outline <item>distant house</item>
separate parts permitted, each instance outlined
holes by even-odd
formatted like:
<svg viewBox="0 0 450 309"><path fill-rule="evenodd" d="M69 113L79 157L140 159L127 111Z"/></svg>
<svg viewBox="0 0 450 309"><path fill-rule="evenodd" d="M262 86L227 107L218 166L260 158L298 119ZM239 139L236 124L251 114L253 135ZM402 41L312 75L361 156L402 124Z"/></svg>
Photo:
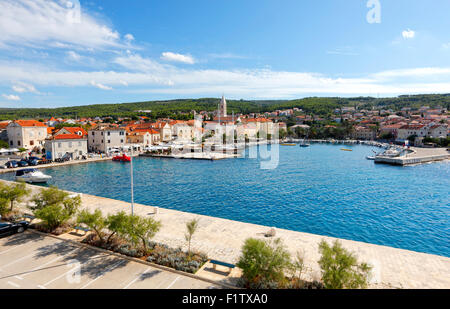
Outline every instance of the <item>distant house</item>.
<svg viewBox="0 0 450 309"><path fill-rule="evenodd" d="M399 128L398 131L397 140L400 141L404 141L408 139L408 137L412 136L421 137L426 137L428 133L428 130L426 126L422 124L408 124L410 125L405 125Z"/></svg>
<svg viewBox="0 0 450 309"><path fill-rule="evenodd" d="M10 121L3 121L5 122L0 122L0 140L8 142L7 127L9 125Z"/></svg>
<svg viewBox="0 0 450 309"><path fill-rule="evenodd" d="M352 138L359 140L374 140L376 137L376 131L370 128L365 127L361 126L356 126L353 131L352 134Z"/></svg>
<svg viewBox="0 0 450 309"><path fill-rule="evenodd" d="M35 149L39 150L43 148L44 142L47 137L47 127L44 123L34 120L18 120L10 123L7 127L7 131L8 139L10 147L23 148L30 150Z"/></svg>
<svg viewBox="0 0 450 309"><path fill-rule="evenodd" d="M46 140L44 146L47 159L52 160L58 159L67 156L72 159L79 159L83 156L87 156L88 151L87 140L86 136L81 136L77 134L58 134Z"/></svg>
<svg viewBox="0 0 450 309"><path fill-rule="evenodd" d="M126 143L126 128L110 127L102 127L100 126L95 128L88 131L88 150L91 152L97 152L106 153L110 152L114 148L123 148Z"/></svg>
<svg viewBox="0 0 450 309"><path fill-rule="evenodd" d="M158 144L160 141L160 133L157 131L153 129L137 129L133 131L132 131L127 134L127 143L130 144L139 144L144 146L148 146Z"/></svg>
<svg viewBox="0 0 450 309"><path fill-rule="evenodd" d="M81 137L86 137L88 134L86 130L81 127L64 127L60 129L53 133L54 136L57 136L63 134L76 134Z"/></svg>

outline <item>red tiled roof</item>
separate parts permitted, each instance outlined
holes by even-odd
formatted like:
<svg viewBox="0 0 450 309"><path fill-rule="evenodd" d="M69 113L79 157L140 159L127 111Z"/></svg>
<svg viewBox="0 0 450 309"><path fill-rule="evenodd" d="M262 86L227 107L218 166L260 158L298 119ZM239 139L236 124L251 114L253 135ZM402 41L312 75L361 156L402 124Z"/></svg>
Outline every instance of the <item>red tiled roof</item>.
<svg viewBox="0 0 450 309"><path fill-rule="evenodd" d="M76 134L81 131L83 136L86 136L87 134L87 132L81 127L64 127L61 129L64 129L68 131L72 134Z"/></svg>
<svg viewBox="0 0 450 309"><path fill-rule="evenodd" d="M59 134L61 135L54 136L55 141L56 140L71 139L85 139L77 134Z"/></svg>
<svg viewBox="0 0 450 309"><path fill-rule="evenodd" d="M47 127L44 123L34 120L18 120L14 122L16 123L23 127Z"/></svg>

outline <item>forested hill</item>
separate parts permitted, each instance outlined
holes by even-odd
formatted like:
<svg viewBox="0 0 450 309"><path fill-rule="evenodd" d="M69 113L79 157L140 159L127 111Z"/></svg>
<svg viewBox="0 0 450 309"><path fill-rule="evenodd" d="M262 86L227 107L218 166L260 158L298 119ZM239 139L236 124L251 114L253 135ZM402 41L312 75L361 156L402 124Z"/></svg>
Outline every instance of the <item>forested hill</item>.
<svg viewBox="0 0 450 309"><path fill-rule="evenodd" d="M362 109L369 109L376 107L388 109L399 110L404 107L413 107L428 106L433 107L440 106L450 110L450 94L435 94L429 95L402 96L391 98L356 97L352 98L324 97L315 97L293 100L228 100L228 112L242 113L265 112L296 107L303 109L307 113L311 113L319 115L325 115L331 113L337 108L348 106L352 106ZM152 110L151 116L155 118L164 117L175 117L179 112L186 113L193 111L211 111L216 110L220 99L216 98L203 98L201 99L185 99L165 101L154 101L131 103L103 104L82 106L53 108L0 108L0 120L15 119L62 117L66 118L108 116L124 116L129 117L135 115L144 114L137 111Z"/></svg>

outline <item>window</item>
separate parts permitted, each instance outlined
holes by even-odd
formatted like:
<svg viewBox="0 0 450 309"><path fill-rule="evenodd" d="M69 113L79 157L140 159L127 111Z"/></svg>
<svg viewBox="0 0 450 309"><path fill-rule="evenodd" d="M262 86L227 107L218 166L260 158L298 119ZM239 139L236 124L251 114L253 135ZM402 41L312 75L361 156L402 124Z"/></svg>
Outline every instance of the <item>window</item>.
<svg viewBox="0 0 450 309"><path fill-rule="evenodd" d="M31 147L32 146L34 145L34 141L32 139L30 142Z"/></svg>
<svg viewBox="0 0 450 309"><path fill-rule="evenodd" d="M123 139L121 139L121 143L123 143Z"/></svg>
<svg viewBox="0 0 450 309"><path fill-rule="evenodd" d="M95 132L93 130L92 132L92 136L95 136Z"/></svg>
<svg viewBox="0 0 450 309"><path fill-rule="evenodd" d="M58 146L59 149L60 147L61 149L62 145L59 141Z"/></svg>
<svg viewBox="0 0 450 309"><path fill-rule="evenodd" d="M21 142L19 141L17 142L18 146L21 146Z"/></svg>
<svg viewBox="0 0 450 309"><path fill-rule="evenodd" d="M13 145L13 141L10 141L10 145L12 146Z"/></svg>
<svg viewBox="0 0 450 309"><path fill-rule="evenodd" d="M111 134L111 132L107 132L107 135L110 136Z"/></svg>
<svg viewBox="0 0 450 309"><path fill-rule="evenodd" d="M107 142L109 145L111 143L109 139Z"/></svg>

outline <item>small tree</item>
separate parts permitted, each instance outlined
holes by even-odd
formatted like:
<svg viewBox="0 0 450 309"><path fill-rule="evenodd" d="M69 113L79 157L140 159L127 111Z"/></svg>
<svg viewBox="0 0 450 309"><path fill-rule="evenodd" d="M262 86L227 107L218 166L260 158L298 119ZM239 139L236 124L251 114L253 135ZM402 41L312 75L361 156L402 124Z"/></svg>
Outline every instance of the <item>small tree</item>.
<svg viewBox="0 0 450 309"><path fill-rule="evenodd" d="M187 231L185 235L185 238L188 243L188 252L189 258L191 255L191 249L190 251L191 246L191 242L193 235L196 231L198 227L198 219L193 219L186 224L186 227Z"/></svg>
<svg viewBox="0 0 450 309"><path fill-rule="evenodd" d="M51 187L51 188L43 190L33 198L35 205L34 207L30 207L37 218L41 219L46 227L52 231L61 226L71 219L74 216L81 204L81 198L78 196L70 198L68 193L60 190L55 187Z"/></svg>
<svg viewBox="0 0 450 309"><path fill-rule="evenodd" d="M126 235L129 240L136 246L141 242L143 246L144 251L147 252L148 240L154 237L161 227L161 222L157 221L152 218L146 218L134 215L132 216L128 216L127 224L126 229Z"/></svg>
<svg viewBox="0 0 450 309"><path fill-rule="evenodd" d="M51 186L51 187L47 189L41 190L41 192L33 197L32 201L34 202L35 206L31 207L29 207L33 210L41 209L49 205L52 205L60 203L66 199L67 199L69 195L67 192L60 190L56 187L55 186Z"/></svg>
<svg viewBox="0 0 450 309"><path fill-rule="evenodd" d="M9 186L5 185L0 188L0 198L7 200L10 204L10 211L13 211L14 206L15 202L20 203L26 195L27 196L30 192L30 190L26 188L26 184L22 182L23 183L13 184Z"/></svg>
<svg viewBox="0 0 450 309"><path fill-rule="evenodd" d="M107 229L111 232L107 239L106 243L110 243L111 240L114 235L122 236L126 235L127 231L127 227L129 223L129 218L125 212L121 210L121 212L115 214L109 215L106 219L106 223Z"/></svg>
<svg viewBox="0 0 450 309"><path fill-rule="evenodd" d="M8 214L9 210L8 205L8 200L5 199L0 197L0 216L4 216L4 215Z"/></svg>
<svg viewBox="0 0 450 309"><path fill-rule="evenodd" d="M244 279L250 284L263 285L267 285L272 283L276 283L278 287L282 287L286 281L285 270L289 270L292 269L292 265L289 252L287 251L282 243L281 239L277 239L270 241L266 241L250 238L246 240L242 250L242 254L237 265L238 267L242 269Z"/></svg>
<svg viewBox="0 0 450 309"><path fill-rule="evenodd" d="M94 231L99 238L102 243L104 242L104 237L103 239L104 234L103 230L107 225L106 221L102 214L101 210L97 209L93 212L89 212L89 210L85 209L80 212L79 213L77 217L77 223L84 224L88 227Z"/></svg>
<svg viewBox="0 0 450 309"><path fill-rule="evenodd" d="M341 246L341 244L337 239L331 248L323 239L319 245L319 251L321 254L321 259L318 261L322 271L322 278L325 288L330 289L354 289L367 287L371 268L365 263L358 263L356 257Z"/></svg>

